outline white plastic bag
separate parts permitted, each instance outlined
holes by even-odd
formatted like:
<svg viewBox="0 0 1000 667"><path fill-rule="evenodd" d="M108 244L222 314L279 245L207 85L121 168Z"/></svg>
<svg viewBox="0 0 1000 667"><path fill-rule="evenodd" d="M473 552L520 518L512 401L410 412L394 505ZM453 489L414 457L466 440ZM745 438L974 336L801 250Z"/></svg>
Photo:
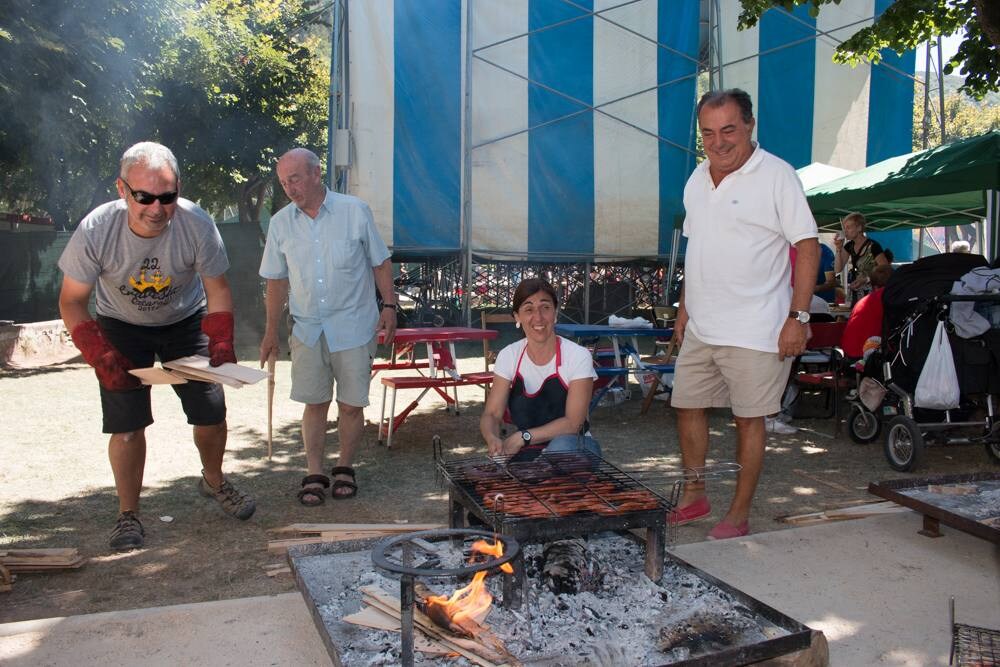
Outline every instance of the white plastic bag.
<svg viewBox="0 0 1000 667"><path fill-rule="evenodd" d="M918 380L915 392L914 403L917 407L942 410L958 408L960 400L960 390L952 353L945 327L945 322L939 320L927 358Z"/></svg>

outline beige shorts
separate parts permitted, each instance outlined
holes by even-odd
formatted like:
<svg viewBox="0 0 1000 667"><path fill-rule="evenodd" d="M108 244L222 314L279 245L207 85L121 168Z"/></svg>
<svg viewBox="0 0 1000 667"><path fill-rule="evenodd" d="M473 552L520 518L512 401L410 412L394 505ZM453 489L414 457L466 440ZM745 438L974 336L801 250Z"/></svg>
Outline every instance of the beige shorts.
<svg viewBox="0 0 1000 667"><path fill-rule="evenodd" d="M323 334L313 347L308 347L294 336L288 336L292 360L292 387L290 397L293 401L309 404L318 404L331 401L336 386L336 400L347 405L367 408L372 364L378 346L375 336L365 345L346 350L330 353Z"/></svg>
<svg viewBox="0 0 1000 667"><path fill-rule="evenodd" d="M780 360L778 354L730 346L719 346L707 344L698 339L687 330L676 362L671 402L674 407L689 408L731 407L733 414L738 417L757 417L775 413L780 410L782 395L789 376L792 358Z"/></svg>

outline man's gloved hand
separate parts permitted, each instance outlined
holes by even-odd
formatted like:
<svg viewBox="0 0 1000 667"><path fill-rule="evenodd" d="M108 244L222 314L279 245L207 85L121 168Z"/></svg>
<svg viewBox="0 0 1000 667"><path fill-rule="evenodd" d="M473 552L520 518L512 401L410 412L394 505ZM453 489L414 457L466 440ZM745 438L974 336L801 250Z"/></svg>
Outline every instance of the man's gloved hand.
<svg viewBox="0 0 1000 667"><path fill-rule="evenodd" d="M78 324L70 333L75 346L80 350L86 362L93 367L100 383L105 389L113 391L123 391L137 388L142 385L137 378L126 371L135 367L128 359L108 342L96 321L88 319Z"/></svg>
<svg viewBox="0 0 1000 667"><path fill-rule="evenodd" d="M216 367L226 363L237 363L234 347L234 318L232 312L220 311L205 315L201 324L202 331L209 337L210 366Z"/></svg>

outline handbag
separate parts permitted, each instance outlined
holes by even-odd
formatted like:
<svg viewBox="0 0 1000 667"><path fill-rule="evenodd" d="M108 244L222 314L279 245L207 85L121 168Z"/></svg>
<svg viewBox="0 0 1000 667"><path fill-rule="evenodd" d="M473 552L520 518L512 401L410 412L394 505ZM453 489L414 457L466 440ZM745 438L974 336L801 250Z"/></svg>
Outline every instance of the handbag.
<svg viewBox="0 0 1000 667"><path fill-rule="evenodd" d="M943 319L939 320L926 361L919 377L915 391L914 404L917 407L941 410L958 408L960 400L960 389L951 348Z"/></svg>

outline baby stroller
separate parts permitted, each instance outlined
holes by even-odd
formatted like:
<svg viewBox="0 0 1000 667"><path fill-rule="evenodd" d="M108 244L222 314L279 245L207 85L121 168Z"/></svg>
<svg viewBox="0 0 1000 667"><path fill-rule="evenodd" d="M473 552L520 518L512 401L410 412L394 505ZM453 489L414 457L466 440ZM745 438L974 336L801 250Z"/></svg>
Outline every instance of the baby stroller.
<svg viewBox="0 0 1000 667"><path fill-rule="evenodd" d="M848 428L853 441L861 443L874 441L885 425L886 435L884 450L890 466L897 471L909 471L919 466L927 445L983 443L994 461L1000 462L1000 417L995 396L1000 395L1000 327L995 327L974 338L963 338L956 335L948 318L954 303L974 300L977 312L989 313L990 308L1000 308L1000 294L950 295L954 282L973 269L986 266L983 256L966 254L946 254L921 259L896 271L883 292L884 315L881 346L866 363L862 376L880 384L874 400L869 391L852 398ZM961 393L960 407L950 410L933 410L914 406L914 393L939 320L945 320Z"/></svg>

